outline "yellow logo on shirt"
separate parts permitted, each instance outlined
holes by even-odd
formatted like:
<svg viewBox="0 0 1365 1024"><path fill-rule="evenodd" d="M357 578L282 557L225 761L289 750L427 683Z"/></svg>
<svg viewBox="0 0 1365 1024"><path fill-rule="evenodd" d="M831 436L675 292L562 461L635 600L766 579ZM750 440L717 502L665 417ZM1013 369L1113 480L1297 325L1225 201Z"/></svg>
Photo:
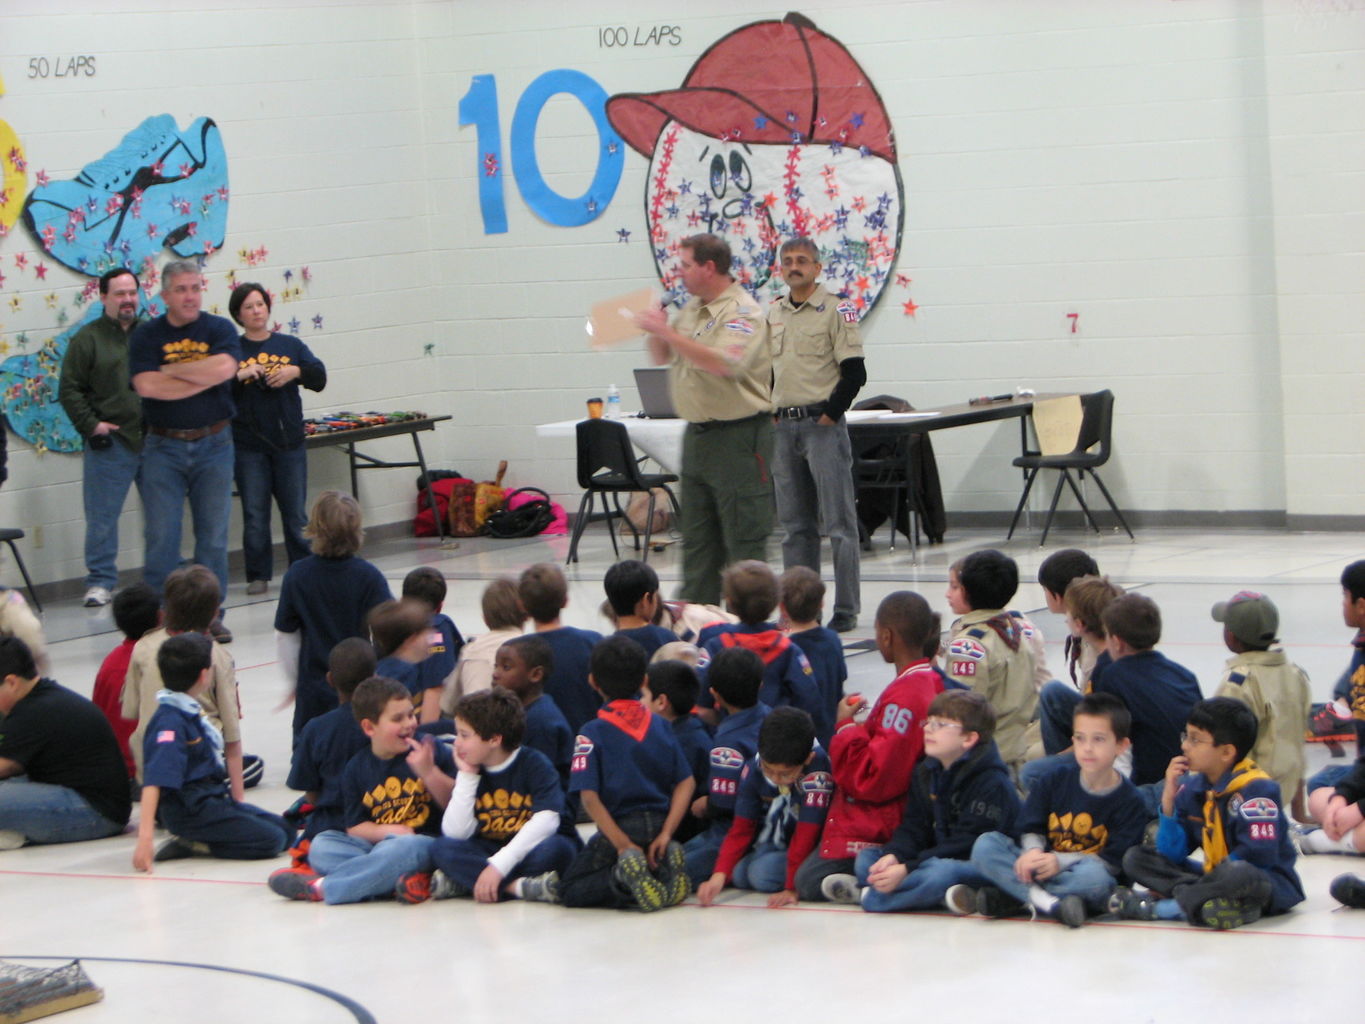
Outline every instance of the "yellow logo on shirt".
<svg viewBox="0 0 1365 1024"><path fill-rule="evenodd" d="M511 838L529 821L533 814L530 797L520 792L509 792L500 788L479 797L475 804L480 836L495 840L506 840Z"/></svg>
<svg viewBox="0 0 1365 1024"><path fill-rule="evenodd" d="M1059 853L1073 853L1096 854L1102 851L1107 841L1108 833L1106 826L1094 822L1089 814L1082 812L1073 815L1069 813L1064 815L1049 814L1048 833L1051 851Z"/></svg>
<svg viewBox="0 0 1365 1024"><path fill-rule="evenodd" d="M416 830L426 824L431 814L431 799L423 781L418 779L389 776L384 781L365 794L362 803L370 812L370 821L379 824L395 824L406 825Z"/></svg>
<svg viewBox="0 0 1365 1024"><path fill-rule="evenodd" d="M208 357L210 348L209 343L188 338L168 343L162 346L163 364L199 361Z"/></svg>

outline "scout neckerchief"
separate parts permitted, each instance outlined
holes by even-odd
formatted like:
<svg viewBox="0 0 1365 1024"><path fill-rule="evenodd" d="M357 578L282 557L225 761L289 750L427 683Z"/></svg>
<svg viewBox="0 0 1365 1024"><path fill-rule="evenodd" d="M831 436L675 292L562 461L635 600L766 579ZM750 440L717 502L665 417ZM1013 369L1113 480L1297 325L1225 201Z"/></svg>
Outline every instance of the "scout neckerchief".
<svg viewBox="0 0 1365 1024"><path fill-rule="evenodd" d="M196 719L213 747L215 758L219 768L225 770L224 747L224 739L221 732L211 721L199 701L185 693L176 692L161 688L157 693L158 703L173 707Z"/></svg>
<svg viewBox="0 0 1365 1024"><path fill-rule="evenodd" d="M1219 798L1236 792L1252 782L1270 777L1249 758L1245 758L1234 767L1224 788L1220 791L1211 786L1206 790L1203 811L1204 824L1202 838L1202 848L1205 854L1204 873L1210 872L1229 855L1218 802Z"/></svg>
<svg viewBox="0 0 1365 1024"><path fill-rule="evenodd" d="M597 711L597 717L617 727L638 742L642 741L648 730L651 713L639 700L622 700L612 701Z"/></svg>

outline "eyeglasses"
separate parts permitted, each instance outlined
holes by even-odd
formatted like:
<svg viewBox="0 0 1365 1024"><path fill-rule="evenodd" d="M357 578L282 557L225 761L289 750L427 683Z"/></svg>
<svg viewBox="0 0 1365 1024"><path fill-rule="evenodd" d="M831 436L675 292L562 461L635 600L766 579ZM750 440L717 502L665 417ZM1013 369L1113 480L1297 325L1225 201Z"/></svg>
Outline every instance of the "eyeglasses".
<svg viewBox="0 0 1365 1024"><path fill-rule="evenodd" d="M962 728L962 723L956 721L931 718L927 718L920 723L925 732L935 732L942 728L955 727Z"/></svg>
<svg viewBox="0 0 1365 1024"><path fill-rule="evenodd" d="M1180 740L1182 745L1197 746L1203 743L1212 744L1212 740L1205 737L1192 735L1187 731L1180 732Z"/></svg>

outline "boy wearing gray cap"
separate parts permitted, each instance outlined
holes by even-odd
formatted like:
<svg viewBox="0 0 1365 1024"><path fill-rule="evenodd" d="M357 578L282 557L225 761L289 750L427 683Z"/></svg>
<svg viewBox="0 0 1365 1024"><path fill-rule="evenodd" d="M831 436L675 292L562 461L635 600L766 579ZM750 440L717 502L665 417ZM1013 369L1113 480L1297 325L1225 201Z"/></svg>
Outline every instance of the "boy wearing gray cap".
<svg viewBox="0 0 1365 1024"><path fill-rule="evenodd" d="M1306 770L1304 739L1311 702L1308 676L1299 666L1289 661L1283 649L1277 645L1279 618L1277 608L1267 596L1253 591L1240 591L1229 600L1216 603L1211 610L1213 620L1224 624L1223 639L1233 656L1227 662L1215 696L1235 698L1251 707L1260 728L1251 755L1254 761L1278 783L1285 798L1292 799L1292 816L1301 822L1308 819L1303 786Z"/></svg>

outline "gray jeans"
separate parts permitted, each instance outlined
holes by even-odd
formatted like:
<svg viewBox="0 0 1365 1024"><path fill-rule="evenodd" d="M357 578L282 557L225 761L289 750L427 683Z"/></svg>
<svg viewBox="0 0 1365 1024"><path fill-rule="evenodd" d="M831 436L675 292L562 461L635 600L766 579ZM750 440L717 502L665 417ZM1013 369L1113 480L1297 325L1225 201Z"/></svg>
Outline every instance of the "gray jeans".
<svg viewBox="0 0 1365 1024"><path fill-rule="evenodd" d="M779 520L786 533L782 548L784 569L800 564L820 572L822 526L831 543L835 578L834 611L857 615L860 610L860 553L852 474L851 443L843 417L833 426L820 426L817 419L778 420L773 465L774 486Z"/></svg>

